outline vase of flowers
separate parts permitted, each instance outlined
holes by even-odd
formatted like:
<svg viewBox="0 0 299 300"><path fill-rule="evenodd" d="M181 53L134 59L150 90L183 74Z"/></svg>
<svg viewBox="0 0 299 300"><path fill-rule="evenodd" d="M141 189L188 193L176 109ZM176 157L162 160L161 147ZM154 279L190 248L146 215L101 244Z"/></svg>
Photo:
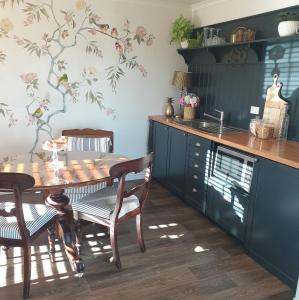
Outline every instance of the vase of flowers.
<svg viewBox="0 0 299 300"><path fill-rule="evenodd" d="M195 118L195 107L196 109L199 105L200 101L199 97L192 93L188 93L188 94L181 97L179 101L180 105L183 106L183 118L186 120L191 120Z"/></svg>

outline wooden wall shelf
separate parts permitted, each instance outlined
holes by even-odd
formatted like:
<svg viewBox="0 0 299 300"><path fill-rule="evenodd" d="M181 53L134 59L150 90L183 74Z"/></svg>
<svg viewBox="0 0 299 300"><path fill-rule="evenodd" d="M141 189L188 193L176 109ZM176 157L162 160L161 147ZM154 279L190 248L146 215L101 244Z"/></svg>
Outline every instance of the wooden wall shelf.
<svg viewBox="0 0 299 300"><path fill-rule="evenodd" d="M298 42L299 46L299 35L293 35L295 36L280 37L276 37L256 40L237 43L227 43L219 45L215 45L197 48L177 49L178 53L184 57L186 63L189 64L192 55L199 55L204 51L211 53L214 56L216 64L220 62L220 52L226 51L230 49L237 49L244 48L242 49L250 48L255 52L257 57L257 61L263 61L264 57L264 53L267 46L272 45L287 43L293 43Z"/></svg>

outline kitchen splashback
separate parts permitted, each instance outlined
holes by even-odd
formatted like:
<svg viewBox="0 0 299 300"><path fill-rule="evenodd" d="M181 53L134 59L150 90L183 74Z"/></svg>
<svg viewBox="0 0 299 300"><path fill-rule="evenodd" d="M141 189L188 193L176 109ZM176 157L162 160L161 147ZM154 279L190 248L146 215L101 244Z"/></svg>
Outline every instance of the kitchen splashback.
<svg viewBox="0 0 299 300"><path fill-rule="evenodd" d="M225 111L225 122L233 126L244 128L248 128L249 120L255 116L250 114L250 106L260 106L260 116L262 116L264 107L267 88L273 83L272 74L279 72L279 81L283 82L282 95L289 103L290 124L288 138L299 141L299 36L285 39L278 39L273 42L257 43L252 46L246 45L237 45L225 47L220 47L195 50L188 50L184 53L181 52L189 66L189 70L193 73L192 91L201 96L201 106L197 113L197 117L203 117L203 111L217 115L216 109ZM251 24L255 24L255 18L262 24L262 16L264 16L265 23L269 19L269 15L273 18L278 15L278 12L272 12L264 15L246 18L246 25ZM274 31L272 28L272 34L269 38L277 38L277 23ZM266 38L261 28L255 27L261 38ZM235 20L235 27L242 25L242 20ZM264 24L267 33L271 35L271 30ZM260 26L257 21L256 26ZM221 24L216 25L221 28ZM232 22L229 22L232 28ZM298 10L297 6L294 10Z"/></svg>

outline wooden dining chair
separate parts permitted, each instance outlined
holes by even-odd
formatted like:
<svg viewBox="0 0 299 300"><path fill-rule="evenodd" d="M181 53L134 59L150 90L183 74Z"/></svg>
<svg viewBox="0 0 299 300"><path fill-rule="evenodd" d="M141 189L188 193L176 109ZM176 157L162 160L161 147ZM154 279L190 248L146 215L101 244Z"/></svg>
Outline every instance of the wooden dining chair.
<svg viewBox="0 0 299 300"><path fill-rule="evenodd" d="M103 225L109 229L111 246L113 254L114 261L118 269L121 270L121 264L118 247L117 238L117 229L118 225L134 217L136 218L136 224L138 241L141 251L145 252L145 246L142 228L142 214L145 202L148 196L153 157L153 152L145 157L116 164L110 170L110 176L112 180L118 179L118 185L109 186L99 191L85 197L73 204L74 217L79 220L85 220L93 223L97 223ZM141 184L133 185L127 192L126 187L126 176L130 173L139 173L145 170L144 180ZM76 232L79 245L80 237L78 227Z"/></svg>
<svg viewBox="0 0 299 300"><path fill-rule="evenodd" d="M25 190L34 186L35 182L33 177L27 174L15 173L0 173L0 189L6 190L8 192L12 193L14 201L8 202L0 202L0 245L4 245L6 247L22 247L23 251L24 264L23 271L23 298L28 298L30 289L31 267L31 255L30 246L32 242L40 233L48 228L56 219L57 214L56 210L43 204L31 204L23 203L22 199L22 195Z"/></svg>
<svg viewBox="0 0 299 300"><path fill-rule="evenodd" d="M62 131L62 135L68 137L67 147L66 151L85 151L106 152L113 153L113 132L97 129L93 129L87 128L85 129L68 129ZM65 189L65 193L70 199L70 203L74 202L90 193L92 193L105 187L107 184L105 182L86 186L69 188Z"/></svg>

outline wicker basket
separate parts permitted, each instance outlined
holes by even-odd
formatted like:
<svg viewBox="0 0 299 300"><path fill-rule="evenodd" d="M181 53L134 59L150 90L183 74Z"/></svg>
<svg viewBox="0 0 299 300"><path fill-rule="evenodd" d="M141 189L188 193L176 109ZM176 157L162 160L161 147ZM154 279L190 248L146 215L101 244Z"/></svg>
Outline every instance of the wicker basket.
<svg viewBox="0 0 299 300"><path fill-rule="evenodd" d="M195 117L195 110L191 105L187 105L185 106L184 107L183 114L183 118L186 120L193 120Z"/></svg>

